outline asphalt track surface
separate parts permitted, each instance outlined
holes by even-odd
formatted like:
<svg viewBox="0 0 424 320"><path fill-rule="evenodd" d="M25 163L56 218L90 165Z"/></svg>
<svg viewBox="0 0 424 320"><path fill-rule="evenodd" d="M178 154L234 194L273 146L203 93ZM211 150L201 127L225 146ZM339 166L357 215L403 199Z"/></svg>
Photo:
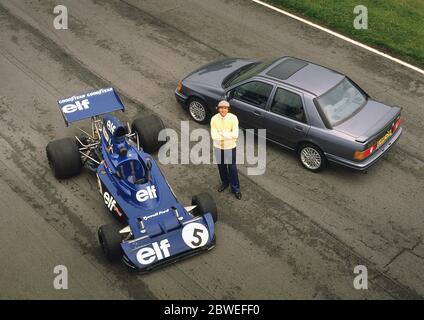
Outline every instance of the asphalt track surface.
<svg viewBox="0 0 424 320"><path fill-rule="evenodd" d="M111 1L59 1L69 9L69 30L54 30L53 25L55 1L0 1L0 243L0 298L228 299L317 299L392 299L419 298L424 297L424 182L424 79L421 75L249 1ZM161 116L167 126L178 130L181 120L188 120L188 115L175 101L173 92L179 80L200 65L224 57L251 57L261 59L285 55L297 56L331 67L347 74L377 99L389 104L402 106L404 134L398 144L366 175L334 166L319 174L312 174L301 168L294 155L273 145L267 145L267 170L263 176L247 176L245 166L239 166L243 200L239 201L228 193L219 194L214 190L218 184L217 168L212 165L161 165L181 202L189 204L193 194L208 190L218 203L217 245L214 250L145 275L129 272L124 265L107 263L100 252L96 237L97 226L112 222L97 191L95 178L87 172L69 180L58 181L53 178L45 158L45 146L50 140L76 134L76 126L65 127L56 103L57 98L111 85L119 91L127 108L123 118L129 121L139 115L154 113ZM369 290L355 290L353 284L355 265L366 265L369 273ZM69 290L54 290L55 265L66 265L69 275ZM190 121L191 129L202 127Z"/></svg>

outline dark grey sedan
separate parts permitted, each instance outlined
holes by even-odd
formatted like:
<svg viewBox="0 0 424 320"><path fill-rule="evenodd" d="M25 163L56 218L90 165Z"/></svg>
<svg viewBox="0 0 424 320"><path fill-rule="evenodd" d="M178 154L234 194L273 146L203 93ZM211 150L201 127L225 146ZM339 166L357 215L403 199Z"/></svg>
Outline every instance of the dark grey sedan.
<svg viewBox="0 0 424 320"><path fill-rule="evenodd" d="M182 106L186 107L190 115L196 122L207 123L212 115L219 100L226 98L230 103L233 111L238 117L242 128L266 129L266 138L297 152L300 162L306 169L316 172L322 170L329 161L358 170L365 170L375 163L399 138L402 132L400 125L401 108L383 104L374 100L354 82L346 76L325 67L292 57L284 57L275 60L262 62L237 58L227 59L206 65L187 76L178 86L175 92L176 99Z"/></svg>

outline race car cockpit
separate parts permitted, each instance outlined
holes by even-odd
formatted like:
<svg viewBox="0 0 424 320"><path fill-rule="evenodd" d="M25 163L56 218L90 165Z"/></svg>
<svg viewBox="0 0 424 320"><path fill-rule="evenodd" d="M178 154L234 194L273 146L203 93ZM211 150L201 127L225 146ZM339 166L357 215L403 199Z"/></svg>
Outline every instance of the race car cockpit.
<svg viewBox="0 0 424 320"><path fill-rule="evenodd" d="M133 159L129 159L122 162L117 166L116 175L121 179L125 180L131 184L144 184L148 182L148 176L146 171L142 163L138 160Z"/></svg>

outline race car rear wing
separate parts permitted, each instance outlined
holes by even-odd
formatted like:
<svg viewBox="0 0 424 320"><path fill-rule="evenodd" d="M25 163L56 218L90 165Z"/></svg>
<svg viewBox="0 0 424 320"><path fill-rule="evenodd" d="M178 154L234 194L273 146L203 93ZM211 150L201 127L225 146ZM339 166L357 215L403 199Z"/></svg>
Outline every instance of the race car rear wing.
<svg viewBox="0 0 424 320"><path fill-rule="evenodd" d="M67 126L71 123L111 112L125 109L120 98L113 88L106 88L58 100L58 105L61 111Z"/></svg>

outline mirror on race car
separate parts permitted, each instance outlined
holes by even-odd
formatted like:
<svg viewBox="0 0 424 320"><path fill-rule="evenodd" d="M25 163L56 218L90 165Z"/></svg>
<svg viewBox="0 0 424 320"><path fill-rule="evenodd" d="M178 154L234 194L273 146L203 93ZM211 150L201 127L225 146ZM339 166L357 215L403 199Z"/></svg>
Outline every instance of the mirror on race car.
<svg viewBox="0 0 424 320"><path fill-rule="evenodd" d="M150 159L149 158L146 162L147 169L150 171L152 168L152 163Z"/></svg>

